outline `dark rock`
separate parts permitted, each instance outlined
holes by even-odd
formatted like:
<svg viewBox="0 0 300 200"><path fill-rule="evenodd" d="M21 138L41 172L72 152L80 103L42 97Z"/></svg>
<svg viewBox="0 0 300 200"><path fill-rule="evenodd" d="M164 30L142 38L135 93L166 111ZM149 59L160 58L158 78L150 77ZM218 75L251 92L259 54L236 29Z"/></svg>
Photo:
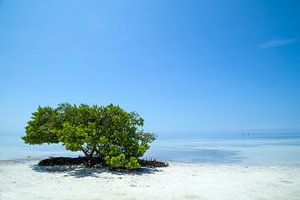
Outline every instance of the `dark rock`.
<svg viewBox="0 0 300 200"><path fill-rule="evenodd" d="M91 158L85 157L78 157L74 158L66 157L50 157L50 158L42 160L38 163L38 165L43 166L62 166L79 165L83 165L87 167L107 167L103 159L95 157ZM140 159L138 160L142 167L167 167L168 165L168 163L155 160L155 159L148 160L142 159Z"/></svg>
<svg viewBox="0 0 300 200"><path fill-rule="evenodd" d="M138 160L141 165L141 166L146 167L166 167L170 165L166 162L159 161L154 159L147 160L143 159L140 159Z"/></svg>

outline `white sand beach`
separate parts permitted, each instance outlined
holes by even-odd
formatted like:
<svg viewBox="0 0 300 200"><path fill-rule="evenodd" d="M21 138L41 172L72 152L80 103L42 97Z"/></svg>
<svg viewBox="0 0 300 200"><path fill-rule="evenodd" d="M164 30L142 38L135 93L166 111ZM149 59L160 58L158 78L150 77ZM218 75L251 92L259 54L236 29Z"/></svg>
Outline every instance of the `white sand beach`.
<svg viewBox="0 0 300 200"><path fill-rule="evenodd" d="M150 169L140 173L132 174L127 174L98 169L87 169L78 167L69 169L63 168L41 168L36 165L37 161L25 162L17 162L1 161L0 166L0 200L27 199L33 200L38 199L68 199L77 200L116 199L199 199L203 200L230 199L250 200L263 199L300 199L300 168L286 167L268 167L228 165L209 165L172 163L166 168Z"/></svg>

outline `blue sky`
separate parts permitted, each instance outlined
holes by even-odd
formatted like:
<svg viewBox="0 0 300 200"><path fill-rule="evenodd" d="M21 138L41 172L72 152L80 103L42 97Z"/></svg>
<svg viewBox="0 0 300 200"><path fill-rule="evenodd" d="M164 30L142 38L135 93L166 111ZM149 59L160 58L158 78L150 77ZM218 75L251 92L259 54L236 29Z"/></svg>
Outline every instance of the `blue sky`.
<svg viewBox="0 0 300 200"><path fill-rule="evenodd" d="M49 105L54 106L62 102L96 104L105 105L111 103L118 104L129 111L136 110L146 119L145 129L159 133L172 132L184 133L201 131L262 130L299 131L300 127L300 1L283 0L263 1L258 0L240 1L231 0L227 1L193 1L163 0L97 1L55 0L51 1L27 0L0 0L0 134L22 134L32 112L40 105Z"/></svg>

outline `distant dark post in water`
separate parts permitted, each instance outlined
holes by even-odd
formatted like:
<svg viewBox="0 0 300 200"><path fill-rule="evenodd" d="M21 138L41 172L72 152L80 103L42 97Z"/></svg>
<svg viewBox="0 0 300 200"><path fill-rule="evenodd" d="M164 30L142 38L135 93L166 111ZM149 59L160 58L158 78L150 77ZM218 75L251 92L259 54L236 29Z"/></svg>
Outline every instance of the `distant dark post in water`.
<svg viewBox="0 0 300 200"><path fill-rule="evenodd" d="M243 131L243 137L246 136L250 136L250 133L246 133L246 135Z"/></svg>

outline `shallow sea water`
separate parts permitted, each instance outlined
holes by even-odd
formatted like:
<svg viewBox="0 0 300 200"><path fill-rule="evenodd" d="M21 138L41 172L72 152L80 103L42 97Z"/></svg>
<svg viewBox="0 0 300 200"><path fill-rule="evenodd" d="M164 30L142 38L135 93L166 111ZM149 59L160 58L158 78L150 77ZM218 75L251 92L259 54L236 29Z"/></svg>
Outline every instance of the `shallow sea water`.
<svg viewBox="0 0 300 200"><path fill-rule="evenodd" d="M274 134L258 134L191 134L169 135L165 134L159 135L156 141L152 143L150 150L146 153L144 157L149 159L153 158L170 162L196 163L211 164L228 164L251 165L284 166L295 166L300 167L300 133L288 134L282 134L278 133ZM59 144L43 145L25 145L19 136L0 136L0 160L28 159L29 158L42 158L50 156L74 156L83 155L79 152L71 152L65 151L63 146Z"/></svg>

